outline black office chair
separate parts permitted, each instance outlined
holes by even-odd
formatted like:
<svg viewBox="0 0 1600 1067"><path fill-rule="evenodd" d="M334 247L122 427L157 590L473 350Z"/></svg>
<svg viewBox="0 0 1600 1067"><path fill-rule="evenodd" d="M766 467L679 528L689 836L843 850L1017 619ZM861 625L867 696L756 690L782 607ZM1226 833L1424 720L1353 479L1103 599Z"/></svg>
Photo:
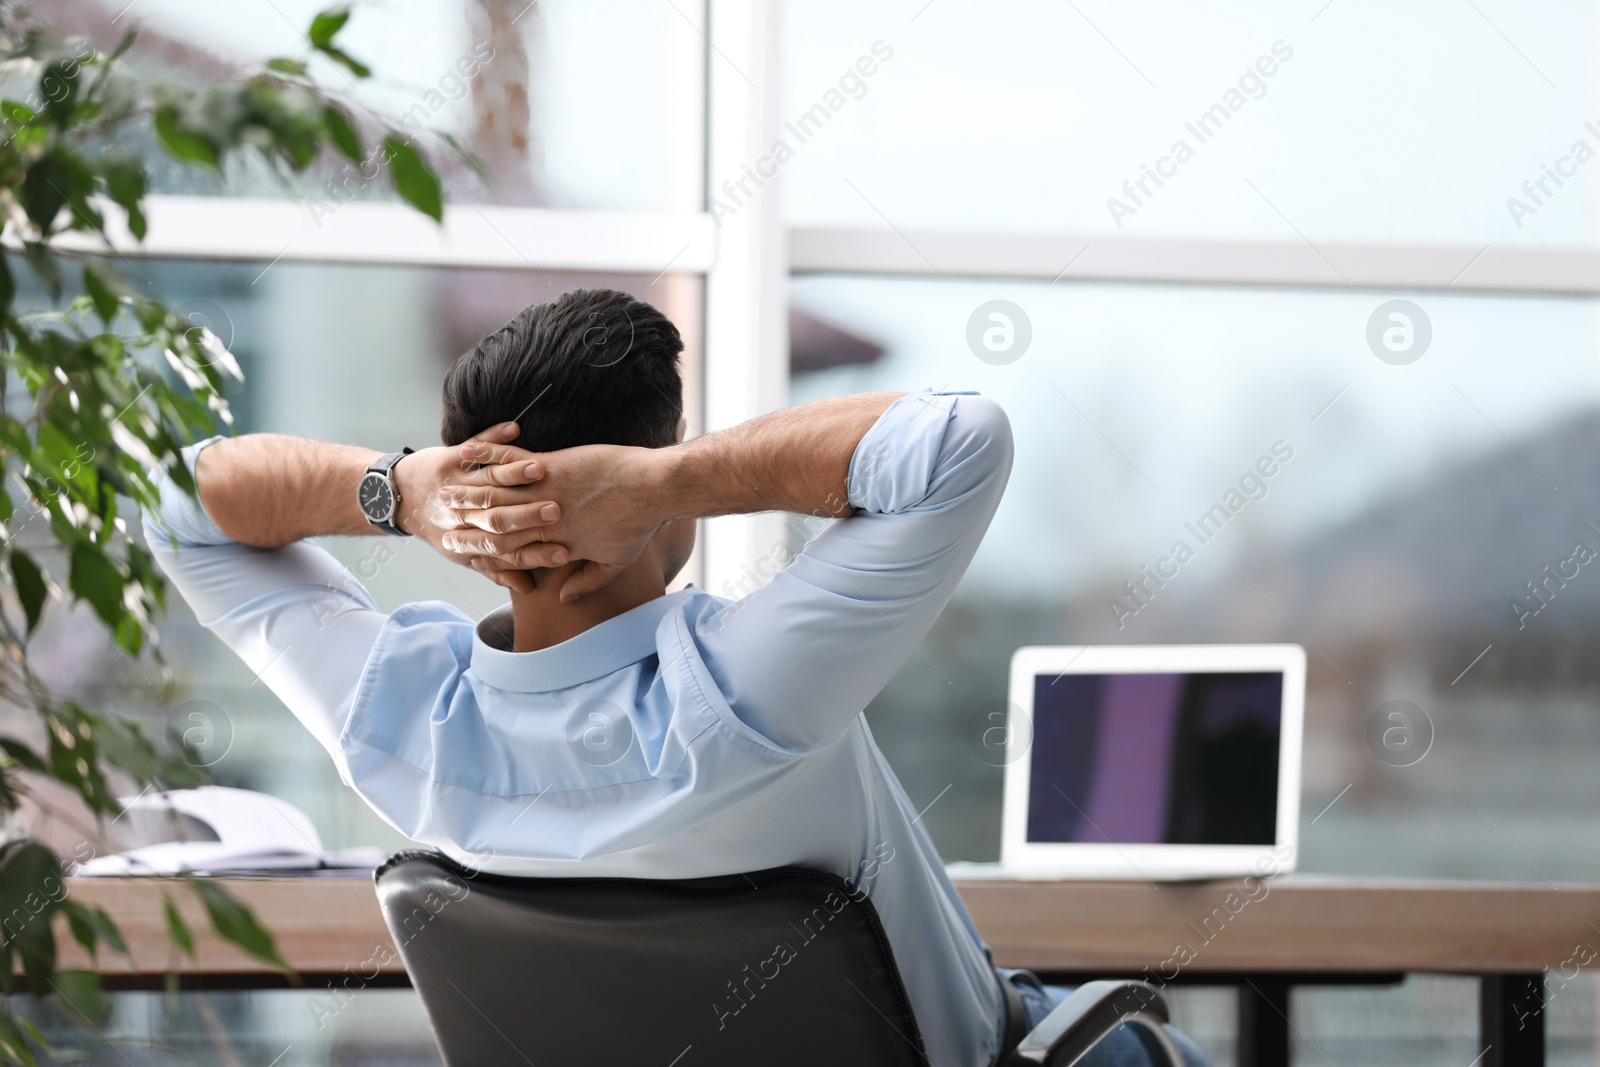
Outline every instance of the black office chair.
<svg viewBox="0 0 1600 1067"><path fill-rule="evenodd" d="M536 1064L540 1067L732 1067L843 1064L927 1067L921 1036L881 923L869 899L837 876L795 868L685 880L602 878L514 878L471 871L434 852L408 851L393 856L374 873L382 910L429 1019L445 1063L453 1067ZM1087 982L1025 1036L1017 1009L1005 1067L1070 1065L1123 1021L1149 1028L1176 1067L1183 1061L1162 1027L1169 1016L1161 994L1144 982Z"/></svg>

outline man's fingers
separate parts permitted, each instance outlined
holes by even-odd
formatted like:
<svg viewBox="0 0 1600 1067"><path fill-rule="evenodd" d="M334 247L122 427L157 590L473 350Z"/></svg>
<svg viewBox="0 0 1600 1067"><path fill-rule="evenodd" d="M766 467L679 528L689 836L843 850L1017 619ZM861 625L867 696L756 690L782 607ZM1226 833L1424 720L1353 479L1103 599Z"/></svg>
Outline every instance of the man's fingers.
<svg viewBox="0 0 1600 1067"><path fill-rule="evenodd" d="M461 462L470 474L494 479L473 481L469 476L468 484L521 485L543 476L543 466L536 454L512 445L474 438L462 443L458 449Z"/></svg>
<svg viewBox="0 0 1600 1067"><path fill-rule="evenodd" d="M549 500L530 504L498 506L485 510L456 509L455 514L463 525L494 533L509 533L531 530L548 525L558 520L560 515L559 506Z"/></svg>
<svg viewBox="0 0 1600 1067"><path fill-rule="evenodd" d="M498 571L517 571L562 566L571 559L570 551L561 545L549 544L532 544L497 555L472 555L469 565L486 573Z"/></svg>
<svg viewBox="0 0 1600 1067"><path fill-rule="evenodd" d="M469 562L473 569L495 583L514 592L531 593L537 588L525 569L511 569L499 570L485 564L487 557L475 557Z"/></svg>
<svg viewBox="0 0 1600 1067"><path fill-rule="evenodd" d="M465 472L457 484L467 486L502 486L506 487L526 485L544 477L545 471L543 463L539 461L518 459L510 462L482 466Z"/></svg>
<svg viewBox="0 0 1600 1067"><path fill-rule="evenodd" d="M625 568L620 565L600 563L593 561L585 561L581 567L567 579L560 590L560 600L564 603L569 603L603 588Z"/></svg>
<svg viewBox="0 0 1600 1067"><path fill-rule="evenodd" d="M442 487L438 492L438 500L445 506L459 509L478 510L533 503L546 504L553 503L534 494L540 492L539 487L527 485L518 486L474 485L457 484Z"/></svg>
<svg viewBox="0 0 1600 1067"><path fill-rule="evenodd" d="M539 530L525 530L508 533L494 533L470 527L446 532L440 542L447 551L468 555L496 557L523 568L559 566L569 561L570 555L564 545L542 542Z"/></svg>
<svg viewBox="0 0 1600 1067"><path fill-rule="evenodd" d="M515 440L520 432L520 428L516 422L507 422L490 427L469 439L469 442L476 442L490 444Z"/></svg>

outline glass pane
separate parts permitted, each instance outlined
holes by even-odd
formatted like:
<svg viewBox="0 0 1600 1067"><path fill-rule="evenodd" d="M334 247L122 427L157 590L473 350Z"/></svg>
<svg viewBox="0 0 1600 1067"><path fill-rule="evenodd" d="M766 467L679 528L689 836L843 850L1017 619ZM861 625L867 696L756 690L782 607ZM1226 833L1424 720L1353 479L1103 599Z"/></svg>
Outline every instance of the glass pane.
<svg viewBox="0 0 1600 1067"><path fill-rule="evenodd" d="M692 413L698 406L702 293L700 277L463 270L311 264L141 261L122 266L133 283L146 282L194 322L211 327L236 355L246 378L229 397L240 432L265 431L368 445L385 451L439 443L441 379L451 360L525 307L579 287L611 287L651 302L677 323L687 344L683 359L686 399ZM160 672L148 661L132 664L110 644L89 612L49 615L31 648L57 690L86 697L88 706L144 714L161 734L165 723L186 734L218 784L257 789L287 799L307 812L328 849L370 844L392 849L406 843L341 782L331 760L269 690L226 647L200 628L188 606L173 594L161 644L177 690L163 703ZM444 600L477 617L499 608L509 595L474 572L446 561L417 539L329 538L322 543L352 570L386 611L411 601ZM82 839L69 810L62 821L46 821L43 834L67 856L77 856ZM44 295L28 290L21 302L39 306Z"/></svg>
<svg viewBox="0 0 1600 1067"><path fill-rule="evenodd" d="M1294 1021L1291 1033L1294 1063L1359 1063L1369 1067L1460 1067L1481 1054L1478 1039L1479 980L1474 977L1411 974L1400 985L1344 987L1303 986L1293 991L1290 1013ZM1540 1022L1545 1026L1547 1063L1576 1066L1594 1063L1597 1046L1595 980L1592 972L1581 973L1569 962L1548 969Z"/></svg>
<svg viewBox="0 0 1600 1067"><path fill-rule="evenodd" d="M794 121L784 173L788 221L795 225L958 230L1064 231L1149 238L1224 238L1275 241L1578 245L1596 243L1600 126L1591 126L1596 89L1596 7L1590 2L1371 5L1315 2L1290 8L1238 0L1198 5L1024 2L996 5L967 0L890 5L788 0L785 6L783 118Z"/></svg>
<svg viewBox="0 0 1600 1067"><path fill-rule="evenodd" d="M655 210L699 210L702 204L703 37L674 6L640 0L446 0L398 0L380 5L358 5L339 41L374 69L372 79L358 82L326 60L312 63L322 85L354 102L358 114L379 114L437 148L450 199L528 206ZM276 0L269 4L221 5L195 0L147 0L136 8L142 36L128 59L152 77L201 83L275 55L301 56L309 50L302 34L324 0ZM264 169L239 169L220 181L205 172L168 163L158 168L156 192L350 199L394 198L387 179L363 181L357 169L326 159L292 186ZM75 25L69 12L59 23L109 49L128 23L111 21L126 0L95 0L104 11ZM451 135L483 157L494 175L488 185L437 143L440 134ZM132 139L153 156L159 155L147 136ZM679 7L700 20L695 4ZM366 126L369 145L380 126Z"/></svg>
<svg viewBox="0 0 1600 1067"><path fill-rule="evenodd" d="M245 1064L279 1067L329 1067L354 1064L383 1064L387 1067L437 1067L442 1063L416 994L411 989L350 989L336 984L299 990L184 993L127 992L110 994L111 1016L97 1031L67 1020L53 1003L30 1004L25 997L15 999L12 1009L35 1018L63 1061L99 1067L208 1067Z"/></svg>
<svg viewBox="0 0 1600 1067"><path fill-rule="evenodd" d="M858 363L810 373L829 353L800 348L794 400L871 389L977 388L1007 408L1018 440L1015 470L996 520L952 606L868 715L913 799L952 790L926 817L946 858L993 859L998 850L1001 773L975 759L962 740L970 717L1005 695L1008 657L1021 644L1299 642L1310 656L1302 838L1304 869L1348 873L1574 879L1600 878L1600 786L1583 761L1600 741L1600 720L1588 710L1600 651L1600 573L1586 565L1600 550L1600 506L1593 473L1600 461L1600 369L1594 300L1063 284L1022 284L816 277L792 283L795 309L868 342ZM1381 745L1392 701L1407 701L1415 748ZM982 334L1009 325L1012 348L991 351ZM1010 301L1009 324L988 318L993 301Z"/></svg>

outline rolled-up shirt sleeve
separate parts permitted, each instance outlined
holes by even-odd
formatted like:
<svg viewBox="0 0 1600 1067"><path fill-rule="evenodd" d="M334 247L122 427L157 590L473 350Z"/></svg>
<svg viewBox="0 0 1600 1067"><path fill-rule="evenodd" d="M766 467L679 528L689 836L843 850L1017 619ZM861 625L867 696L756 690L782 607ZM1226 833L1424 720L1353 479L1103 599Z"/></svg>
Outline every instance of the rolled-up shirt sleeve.
<svg viewBox="0 0 1600 1067"><path fill-rule="evenodd" d="M327 551L305 540L271 551L235 543L209 516L200 502L186 493L163 471L158 476L161 503L158 513L145 513L143 527L150 550L172 585L192 609L200 624L223 640L283 702L345 770L338 743L371 652L390 616L380 611L365 588ZM199 452L221 438L212 438L184 449L184 459L192 473Z"/></svg>
<svg viewBox="0 0 1600 1067"><path fill-rule="evenodd" d="M977 394L923 392L902 397L890 406L858 444L848 470L849 503L858 510L818 535L772 582L743 599L696 621L692 638L695 651L734 715L782 749L802 752L834 741L910 657L924 655L917 647L949 600L974 555L1000 502L1012 464L1013 445L1009 423L1001 406Z"/></svg>

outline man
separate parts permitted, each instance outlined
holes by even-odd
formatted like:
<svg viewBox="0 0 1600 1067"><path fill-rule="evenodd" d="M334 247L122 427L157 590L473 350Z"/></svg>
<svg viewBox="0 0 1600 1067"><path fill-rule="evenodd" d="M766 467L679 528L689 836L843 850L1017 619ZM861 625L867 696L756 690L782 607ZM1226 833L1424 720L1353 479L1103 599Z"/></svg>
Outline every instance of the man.
<svg viewBox="0 0 1600 1067"><path fill-rule="evenodd" d="M335 759L344 779L400 832L469 864L514 874L689 878L792 865L831 871L866 890L881 916L934 1066L992 1063L1004 1034L1007 1001L981 941L913 807L872 738L861 711L912 654L954 591L999 502L1013 457L1009 424L998 405L970 393L869 394L816 401L682 444L678 332L658 311L617 291L577 291L523 312L458 359L445 378L443 436L448 445L407 455L267 434L204 442L190 449L201 504L167 486L159 519L145 525L161 564L201 620L259 673ZM377 532L415 535L511 589L511 605L476 623L449 604L416 602L384 614L344 568L304 538ZM695 589L664 593L690 554L697 518L771 510L840 517L764 588L735 603ZM1019 977L1034 1022L1051 1004L1028 975Z"/></svg>

